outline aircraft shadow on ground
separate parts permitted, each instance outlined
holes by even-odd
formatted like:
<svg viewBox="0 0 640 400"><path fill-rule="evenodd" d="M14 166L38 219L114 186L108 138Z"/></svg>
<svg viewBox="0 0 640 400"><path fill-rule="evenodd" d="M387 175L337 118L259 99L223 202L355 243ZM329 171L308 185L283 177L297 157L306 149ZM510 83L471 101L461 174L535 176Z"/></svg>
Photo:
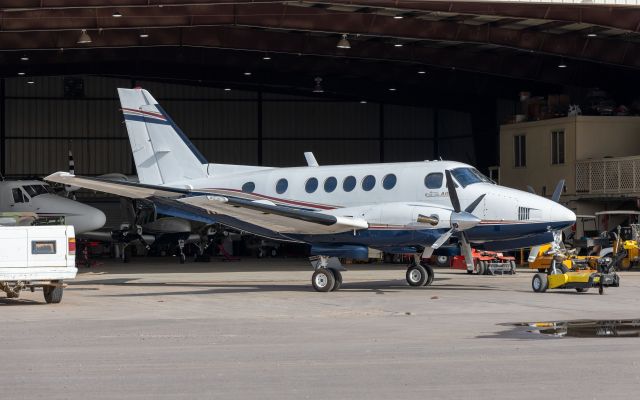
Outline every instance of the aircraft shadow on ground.
<svg viewBox="0 0 640 400"><path fill-rule="evenodd" d="M108 285L135 288L151 288L155 287L170 288L183 288L187 290L154 292L96 295L108 297L136 297L159 296L190 295L225 294L259 292L304 292L315 293L309 283L281 284L262 282L232 283L223 282L219 283L202 283L184 282L168 283L136 282L137 279L115 278L117 279L109 279L78 282L73 283L73 286L94 285ZM449 278L436 278L433 286L421 288L410 287L402 280L387 280L360 282L345 282L340 291L347 293L373 293L381 294L410 291L423 291L427 293L431 291L476 291L501 290L495 287L484 285L469 286L438 284L451 279Z"/></svg>

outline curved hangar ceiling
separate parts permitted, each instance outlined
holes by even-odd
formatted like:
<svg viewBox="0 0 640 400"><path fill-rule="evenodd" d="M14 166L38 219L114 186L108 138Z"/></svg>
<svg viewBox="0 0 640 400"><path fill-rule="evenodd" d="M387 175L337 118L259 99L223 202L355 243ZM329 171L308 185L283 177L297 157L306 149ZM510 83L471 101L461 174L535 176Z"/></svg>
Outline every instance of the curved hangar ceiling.
<svg viewBox="0 0 640 400"><path fill-rule="evenodd" d="M313 87L313 76L324 76L326 88L338 95L363 91L375 97L372 81L387 89L400 83L416 98L425 90L510 93L536 81L546 90L554 85L601 86L623 91L638 79L635 72L640 66L640 8L604 5L439 1L233 1L217 2L194 0L161 1L147 0L90 1L34 0L1 0L0 45L8 76L23 72L36 75L67 72L106 73L180 79L198 79L206 83L235 82L239 85L265 85L296 89ZM245 72L249 72L253 80L247 83Z"/></svg>

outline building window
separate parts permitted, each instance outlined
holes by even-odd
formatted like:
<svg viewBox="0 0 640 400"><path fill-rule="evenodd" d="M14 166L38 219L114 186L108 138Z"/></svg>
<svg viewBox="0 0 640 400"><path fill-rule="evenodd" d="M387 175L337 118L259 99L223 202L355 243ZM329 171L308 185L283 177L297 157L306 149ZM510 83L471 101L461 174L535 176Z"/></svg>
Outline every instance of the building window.
<svg viewBox="0 0 640 400"><path fill-rule="evenodd" d="M397 179L396 175L394 174L387 174L383 179L383 188L387 190L391 190L396 185Z"/></svg>
<svg viewBox="0 0 640 400"><path fill-rule="evenodd" d="M243 184L242 189L241 187L242 192L248 193L252 193L255 189L255 183L253 182L245 182L247 183Z"/></svg>
<svg viewBox="0 0 640 400"><path fill-rule="evenodd" d="M565 135L563 129L558 131L554 131L551 133L552 145L552 164L555 165L564 164L565 160Z"/></svg>
<svg viewBox="0 0 640 400"><path fill-rule="evenodd" d="M514 157L515 167L526 167L526 135L515 135L514 138Z"/></svg>
<svg viewBox="0 0 640 400"><path fill-rule="evenodd" d="M334 191L336 189L337 185L337 179L334 177L330 177L326 179L324 183L324 190L329 193Z"/></svg>
<svg viewBox="0 0 640 400"><path fill-rule="evenodd" d="M276 192L279 194L285 193L288 187L288 182L286 179L282 178L278 180L276 186Z"/></svg>
<svg viewBox="0 0 640 400"><path fill-rule="evenodd" d="M343 184L343 191L348 192L352 191L355 187L357 182L355 177L351 176L349 176L344 179Z"/></svg>
<svg viewBox="0 0 640 400"><path fill-rule="evenodd" d="M307 193L312 193L316 191L318 187L318 180L315 178L313 177L308 179L305 185L305 189Z"/></svg>
<svg viewBox="0 0 640 400"><path fill-rule="evenodd" d="M441 173L430 173L425 177L424 182L425 186L430 189L438 189L442 187L443 179L443 174Z"/></svg>
<svg viewBox="0 0 640 400"><path fill-rule="evenodd" d="M375 177L371 175L367 175L363 180L362 182L362 186L363 190L367 191L371 191L374 188L376 181Z"/></svg>

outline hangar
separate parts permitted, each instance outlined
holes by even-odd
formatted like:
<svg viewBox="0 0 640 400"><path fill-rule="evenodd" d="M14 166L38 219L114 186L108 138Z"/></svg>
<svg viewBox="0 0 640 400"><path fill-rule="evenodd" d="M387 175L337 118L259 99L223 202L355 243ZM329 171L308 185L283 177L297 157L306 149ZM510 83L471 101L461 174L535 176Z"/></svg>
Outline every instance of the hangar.
<svg viewBox="0 0 640 400"><path fill-rule="evenodd" d="M0 349L13 365L0 379L5 396L21 397L28 391L56 398L119 397L264 398L538 398L545 382L557 382L555 393L572 397L614 397L637 392L637 353L622 337L640 337L636 306L640 279L635 270L640 262L640 78L640 7L637 0L460 1L400 0L89 0L0 0L0 291L0 307L6 327ZM106 253L93 265L80 249L81 236L104 224L108 240L122 244L144 224L158 222L155 212L183 202L181 211L202 207L207 215L201 219L173 218L172 247L194 234L220 244L217 258L177 265L168 257L139 257L127 265ZM304 253L293 249L270 260L253 260L247 247L271 248L276 240L244 236L242 227L207 230L226 214L291 228L311 255L312 276ZM162 159L177 173L231 168L249 172L223 188L144 179L134 146ZM30 215L12 215L27 203L41 215L52 205L73 210L63 228L30 226L30 230L59 230L57 240L41 240L4 224ZM375 238L401 241L405 232L421 246L396 245L382 261L359 266L345 251L368 258ZM574 240L584 235L593 256L578 256L559 247L558 238L567 238L575 227ZM324 206L341 194L361 201L348 216ZM607 357L598 357L598 382L559 377L558 370L569 370L579 377L593 377L595 357L606 352ZM44 303L31 292L43 290L46 303L60 303L65 279L68 283L64 304L38 307L5 307ZM34 278L17 277L15 261L23 252ZM375 222L395 213L411 217L398 225ZM490 253L487 243L519 250L506 255ZM37 256L48 257L57 251L56 265L34 265ZM449 246L461 255L451 260L432 250ZM570 289L570 296L542 295L548 289ZM338 256L350 272L343 287ZM527 266L524 246L538 257ZM313 234L326 239L313 251ZM57 193L40 181L48 175ZM431 267L445 257L435 278ZM267 167L291 167L270 175ZM129 138L147 128L139 143ZM44 278L48 267L60 275ZM635 240L620 241L623 231ZM246 240L244 250L232 245Z"/></svg>

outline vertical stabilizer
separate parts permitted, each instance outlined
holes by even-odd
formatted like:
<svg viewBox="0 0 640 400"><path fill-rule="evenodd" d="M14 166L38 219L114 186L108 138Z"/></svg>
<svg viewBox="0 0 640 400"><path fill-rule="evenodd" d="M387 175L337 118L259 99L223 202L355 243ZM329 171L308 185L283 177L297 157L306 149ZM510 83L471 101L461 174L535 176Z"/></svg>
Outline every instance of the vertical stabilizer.
<svg viewBox="0 0 640 400"><path fill-rule="evenodd" d="M118 92L140 183L158 185L206 177L207 161L151 95L148 91L141 89L125 89L119 88Z"/></svg>

